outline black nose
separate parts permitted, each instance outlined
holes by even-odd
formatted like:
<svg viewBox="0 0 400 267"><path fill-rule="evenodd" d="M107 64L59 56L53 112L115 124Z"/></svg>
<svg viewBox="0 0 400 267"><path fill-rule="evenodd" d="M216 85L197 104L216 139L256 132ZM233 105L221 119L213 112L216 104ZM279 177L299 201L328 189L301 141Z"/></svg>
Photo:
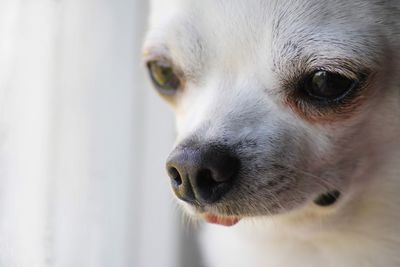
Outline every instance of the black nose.
<svg viewBox="0 0 400 267"><path fill-rule="evenodd" d="M167 162L167 170L171 180L172 186L176 195L181 199L188 202L196 204L210 204L215 202L228 192L239 171L239 160L226 146L218 145L210 146L190 146L180 147L173 151Z"/></svg>

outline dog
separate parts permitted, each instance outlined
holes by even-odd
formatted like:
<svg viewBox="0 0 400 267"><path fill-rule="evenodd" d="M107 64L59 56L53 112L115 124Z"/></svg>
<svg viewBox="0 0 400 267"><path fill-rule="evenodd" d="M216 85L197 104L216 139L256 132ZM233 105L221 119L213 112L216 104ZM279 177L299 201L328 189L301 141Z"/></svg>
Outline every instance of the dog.
<svg viewBox="0 0 400 267"><path fill-rule="evenodd" d="M143 50L143 58L157 92L170 104L176 114L177 140L166 164L173 191L188 214L207 222L200 239L206 266L215 267L400 267L400 1L396 0L264 0L184 0L152 0L150 23Z"/></svg>

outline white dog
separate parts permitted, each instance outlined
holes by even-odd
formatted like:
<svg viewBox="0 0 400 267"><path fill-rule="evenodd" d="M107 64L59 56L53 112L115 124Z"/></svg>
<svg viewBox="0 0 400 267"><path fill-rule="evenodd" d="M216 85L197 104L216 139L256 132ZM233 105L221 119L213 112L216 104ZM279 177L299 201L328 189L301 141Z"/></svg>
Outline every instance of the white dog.
<svg viewBox="0 0 400 267"><path fill-rule="evenodd" d="M178 135L177 144L166 163L175 194L191 215L217 225L206 226L202 240L207 266L218 267L399 267L400 261L400 1L396 0L201 0L154 0L152 4L150 28L144 47L144 58L155 86L162 97L168 101L176 112Z"/></svg>

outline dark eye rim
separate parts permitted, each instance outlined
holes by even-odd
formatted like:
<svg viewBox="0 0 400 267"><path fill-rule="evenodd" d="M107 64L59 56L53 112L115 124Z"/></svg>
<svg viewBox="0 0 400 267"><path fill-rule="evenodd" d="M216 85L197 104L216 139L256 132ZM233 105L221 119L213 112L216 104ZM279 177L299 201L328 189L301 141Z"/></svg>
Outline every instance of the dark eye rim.
<svg viewBox="0 0 400 267"><path fill-rule="evenodd" d="M160 59L151 59L153 60L149 60L145 63L147 68L148 73L150 77L150 79L153 85L160 94L167 96L172 96L176 95L177 91L181 89L183 86L183 76L176 66L169 61L170 60ZM175 89L174 87L169 88L165 88L159 85L159 84L155 79L153 73L152 75L151 65L155 63L159 63L161 65L165 65L169 66L173 69L173 73L176 79L178 79L178 85Z"/></svg>
<svg viewBox="0 0 400 267"><path fill-rule="evenodd" d="M338 72L331 71L323 69L317 69L305 75L304 75L296 91L298 96L307 101L315 105L320 106L326 106L331 105L340 104L345 101L352 97L357 93L358 89L362 87L363 81L367 75L359 75L363 78L351 78L345 75ZM343 77L351 81L351 85L341 94L336 97L331 98L329 97L324 97L313 94L306 89L307 85L308 85L316 73L320 72L323 71L327 73Z"/></svg>

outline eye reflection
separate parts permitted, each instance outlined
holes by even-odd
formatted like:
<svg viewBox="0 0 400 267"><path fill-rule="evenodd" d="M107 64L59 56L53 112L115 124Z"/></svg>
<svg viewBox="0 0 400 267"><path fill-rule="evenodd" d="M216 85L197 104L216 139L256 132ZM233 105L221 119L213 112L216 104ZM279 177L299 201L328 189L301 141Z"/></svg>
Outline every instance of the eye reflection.
<svg viewBox="0 0 400 267"><path fill-rule="evenodd" d="M344 76L339 74L326 71L316 71L312 76L308 78L304 88L310 96L320 100L333 100L337 99L341 97L351 90L357 82Z"/></svg>

